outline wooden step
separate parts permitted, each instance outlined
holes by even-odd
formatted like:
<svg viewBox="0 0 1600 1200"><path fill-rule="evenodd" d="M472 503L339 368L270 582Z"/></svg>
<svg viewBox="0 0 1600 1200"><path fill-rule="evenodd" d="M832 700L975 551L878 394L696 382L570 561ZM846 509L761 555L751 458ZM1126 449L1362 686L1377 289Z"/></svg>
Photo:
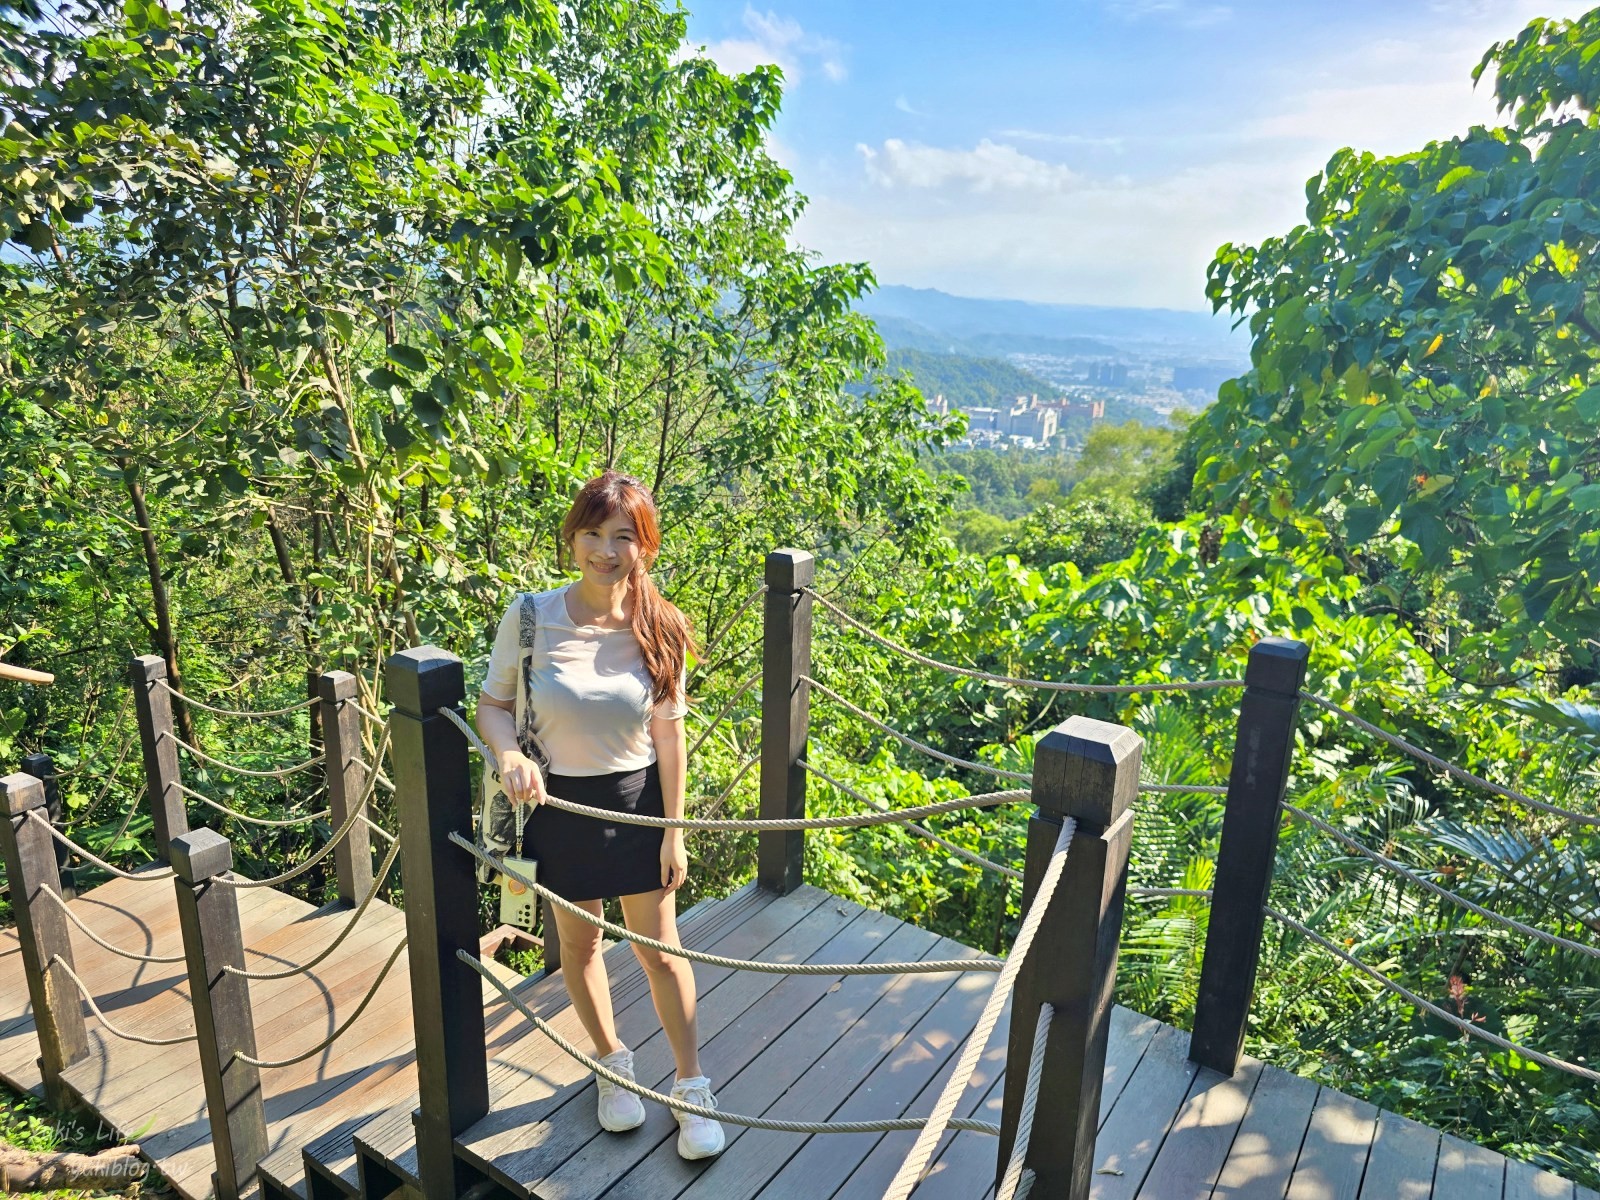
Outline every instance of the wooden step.
<svg viewBox="0 0 1600 1200"><path fill-rule="evenodd" d="M370 1196L391 1185L418 1186L413 1113L417 1103L414 1095L355 1132L350 1153L309 1168L348 1196ZM489 1065L490 1104L522 1084L546 1060L553 1046L518 1013L502 1002L490 1010L494 1022L509 1021L522 1032L509 1038L504 1050L493 1054ZM721 931L771 902L772 896L751 884L722 900L704 900L679 917L680 934L685 944L702 949L715 942ZM605 951L615 1008L620 1012L648 997L648 982L629 946L619 943ZM524 998L532 1009L570 1035L583 1038L568 1003L564 984L558 975L537 981Z"/></svg>

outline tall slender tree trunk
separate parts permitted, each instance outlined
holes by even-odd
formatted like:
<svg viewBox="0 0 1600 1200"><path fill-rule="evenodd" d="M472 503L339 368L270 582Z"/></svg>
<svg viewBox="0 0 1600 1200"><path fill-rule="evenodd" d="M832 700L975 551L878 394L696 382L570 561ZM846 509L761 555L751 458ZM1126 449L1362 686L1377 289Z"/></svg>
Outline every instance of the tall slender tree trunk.
<svg viewBox="0 0 1600 1200"><path fill-rule="evenodd" d="M125 457L116 460L122 469L142 541L156 620L157 647L166 663L169 683L172 689L181 693L183 685L178 653L178 641L172 622L169 598L162 575L160 558L141 480ZM180 737L191 745L198 745L191 711L179 697L173 697L173 713Z"/></svg>

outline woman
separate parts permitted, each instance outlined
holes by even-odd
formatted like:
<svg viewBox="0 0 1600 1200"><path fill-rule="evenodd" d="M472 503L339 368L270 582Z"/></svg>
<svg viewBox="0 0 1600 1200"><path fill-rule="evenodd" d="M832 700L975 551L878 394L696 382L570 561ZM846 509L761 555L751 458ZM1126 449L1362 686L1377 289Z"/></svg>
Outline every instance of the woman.
<svg viewBox="0 0 1600 1200"><path fill-rule="evenodd" d="M661 546L656 508L649 490L633 478L609 470L582 487L562 526L562 545L581 576L576 582L531 598L531 615L519 596L500 623L477 711L478 729L498 758L502 783L513 804L534 805L523 834L538 861L539 882L598 916L605 898L618 896L628 929L676 945L675 895L688 869L683 831L603 821L543 805L549 795L612 811L683 817L686 769L684 672L690 641L687 619L660 595L648 572ZM563 977L574 1009L605 1066L632 1080L634 1055L617 1038L599 928L556 908ZM689 962L634 943L678 1071L673 1096L708 1108L715 1103L698 1059L695 982ZM597 1079L600 1126L615 1133L636 1128L646 1119L640 1098L604 1079ZM674 1112L680 1125L678 1151L687 1160L720 1154L725 1135L716 1121ZM548 775L519 747L515 714L520 675L533 732L549 759Z"/></svg>

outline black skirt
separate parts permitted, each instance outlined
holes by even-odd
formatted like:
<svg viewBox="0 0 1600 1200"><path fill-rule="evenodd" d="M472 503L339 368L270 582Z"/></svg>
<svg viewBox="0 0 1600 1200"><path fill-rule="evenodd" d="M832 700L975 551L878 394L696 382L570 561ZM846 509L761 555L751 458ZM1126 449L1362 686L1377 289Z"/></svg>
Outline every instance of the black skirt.
<svg viewBox="0 0 1600 1200"><path fill-rule="evenodd" d="M533 810L524 829L525 850L538 860L537 879L562 897L573 901L605 899L661 889L660 853L664 832L663 828L621 823L564 811L547 804ZM642 769L595 776L549 775L545 781L548 794L584 805L621 812L664 817L663 797L656 763Z"/></svg>

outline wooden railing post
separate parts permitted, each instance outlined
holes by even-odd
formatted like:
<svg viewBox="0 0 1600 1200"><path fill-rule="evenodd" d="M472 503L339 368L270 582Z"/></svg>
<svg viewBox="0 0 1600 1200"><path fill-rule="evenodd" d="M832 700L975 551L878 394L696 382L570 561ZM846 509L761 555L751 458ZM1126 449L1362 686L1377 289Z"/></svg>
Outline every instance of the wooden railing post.
<svg viewBox="0 0 1600 1200"><path fill-rule="evenodd" d="M318 684L320 719L325 755L324 769L328 787L331 823L335 830L340 829L363 800L368 784L368 770L362 758L360 715L354 702L357 692L357 679L346 671L333 671L321 674ZM333 852L339 899L348 904L359 904L371 889L373 882L369 827L358 819Z"/></svg>
<svg viewBox="0 0 1600 1200"><path fill-rule="evenodd" d="M62 826L64 815L58 782L53 761L47 753L37 753L23 757L22 772L40 780L44 788L48 819L57 829ZM54 847L58 871L60 876L62 897L69 900L76 898L76 881L73 872L67 865L71 854L65 845L57 842Z"/></svg>
<svg viewBox="0 0 1600 1200"><path fill-rule="evenodd" d="M805 755L809 721L809 687L799 677L810 673L813 598L802 589L814 582L815 566L813 555L803 550L781 549L768 554L765 564L764 633L762 697L762 727L759 816L763 819L794 819L806 816L806 771L798 764ZM803 884L804 831L763 831L758 836L758 884L783 896Z"/></svg>
<svg viewBox="0 0 1600 1200"><path fill-rule="evenodd" d="M1254 644L1249 654L1214 880L1211 910L1189 1052L1190 1060L1231 1076L1239 1064L1258 965L1265 918L1264 909L1273 869L1283 799L1293 754L1295 723L1309 655L1308 645L1291 639L1265 638Z"/></svg>
<svg viewBox="0 0 1600 1200"><path fill-rule="evenodd" d="M456 957L458 949L479 954L478 893L474 859L447 839L452 831L471 837L472 801L467 739L437 711L443 707L459 707L466 694L461 660L439 649L424 646L394 654L386 664L386 693L393 705L390 722L403 871L420 1111L416 1119L418 1172L422 1194L432 1200L458 1197L477 1177L455 1156L454 1139L488 1112L486 1032L480 976Z"/></svg>
<svg viewBox="0 0 1600 1200"><path fill-rule="evenodd" d="M170 862L176 874L175 887L209 1123L217 1168L212 1180L218 1200L235 1200L249 1191L258 1165L269 1149L259 1069L236 1057L240 1054L258 1057L248 980L224 971L224 966L246 966L237 889L215 882L233 867L231 841L211 829L201 828L175 836L170 843Z"/></svg>
<svg viewBox="0 0 1600 1200"><path fill-rule="evenodd" d="M0 778L0 805L5 810L0 825L0 839L32 1008L41 1052L40 1065L48 1102L59 1111L71 1107L71 1098L60 1078L64 1069L88 1056L88 1046L80 994L71 979L52 960L57 957L70 968L75 968L66 916L43 892L60 889L53 838L29 813L46 814L44 785L32 775L19 773Z"/></svg>
<svg viewBox="0 0 1600 1200"><path fill-rule="evenodd" d="M1075 715L1045 736L1036 747L1032 792L1037 811L1029 821L1023 891L1023 911L1032 903L1066 818L1077 820L1064 873L1048 905L1040 931L1017 978L1012 1006L997 1181L1003 1174L1011 1156L1040 1006L1049 1002L1055 1010L1047 1038L1041 1088L1024 1163L1038 1175L1031 1195L1039 1200L1084 1200L1089 1195L1101 1088L1108 1039L1132 827L1131 810L1137 794L1143 740L1131 729Z"/></svg>
<svg viewBox="0 0 1600 1200"><path fill-rule="evenodd" d="M188 830L187 815L184 797L178 787L181 777L174 731L171 697L163 685L168 677L166 663L159 655L143 655L134 658L130 666L130 679L135 703L149 799L153 815L157 859L170 862L169 847L172 839Z"/></svg>

